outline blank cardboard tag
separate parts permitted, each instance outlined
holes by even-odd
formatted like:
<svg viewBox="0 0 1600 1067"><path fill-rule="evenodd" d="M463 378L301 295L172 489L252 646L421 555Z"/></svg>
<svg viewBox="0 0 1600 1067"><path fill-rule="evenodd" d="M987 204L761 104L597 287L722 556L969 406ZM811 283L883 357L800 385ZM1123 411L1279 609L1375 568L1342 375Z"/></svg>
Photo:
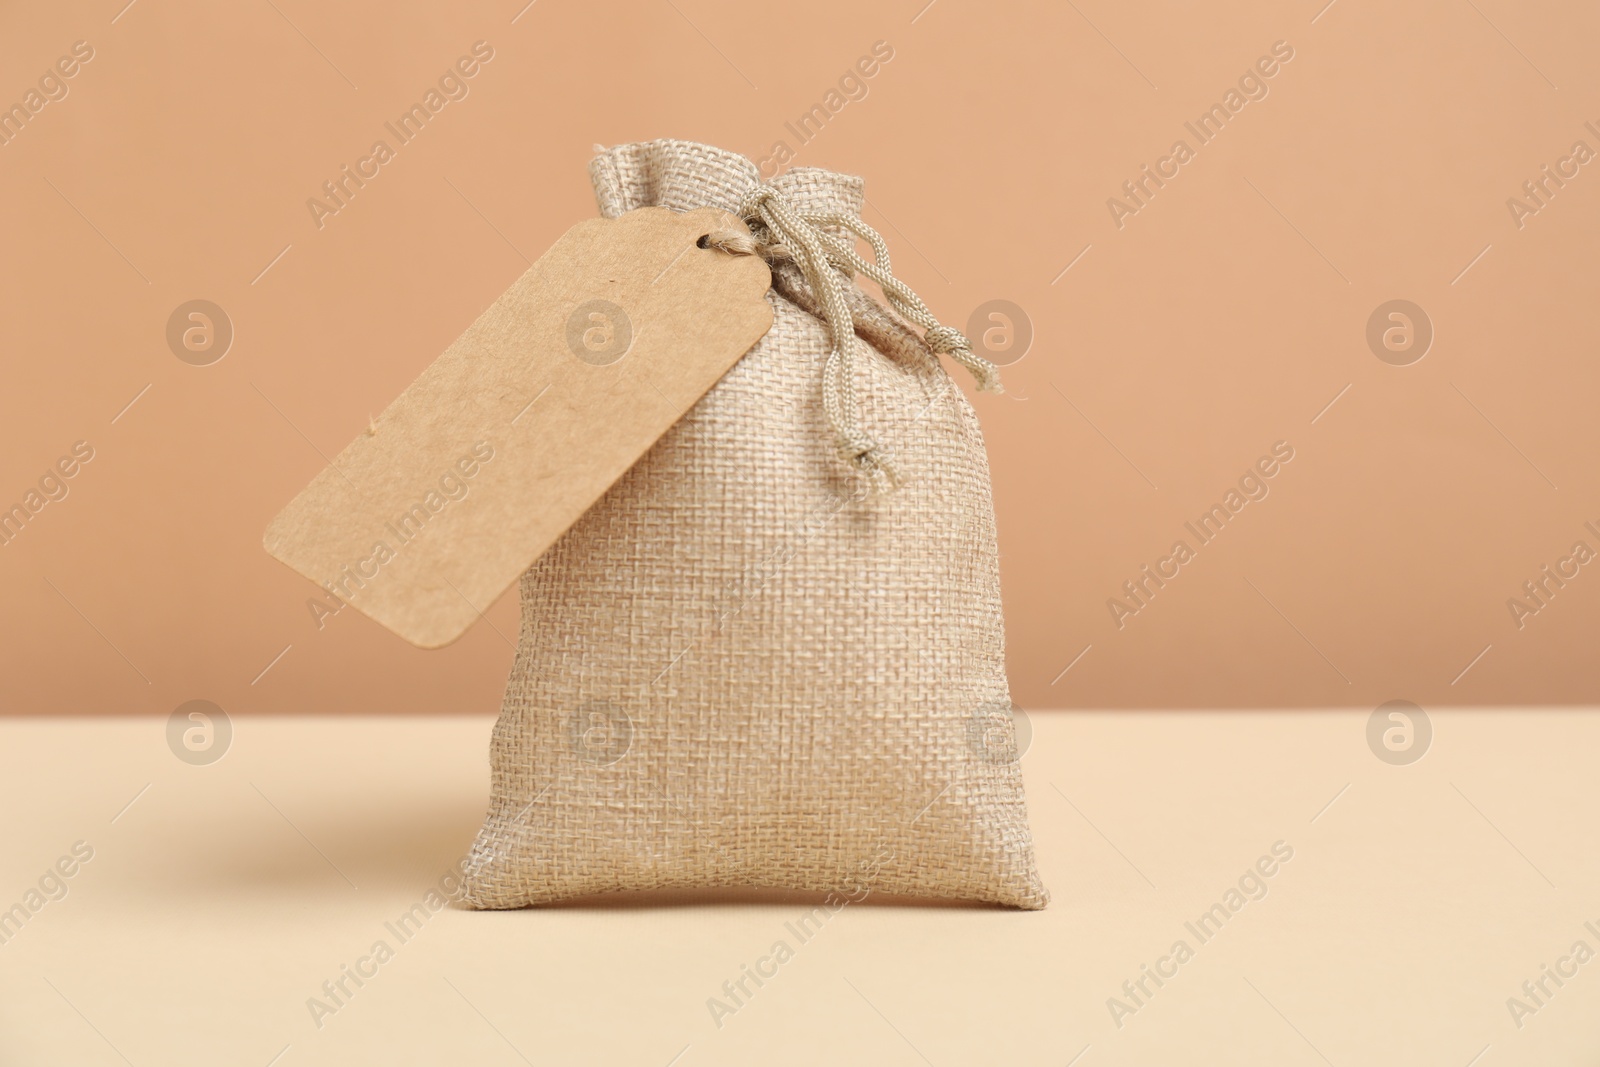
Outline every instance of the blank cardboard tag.
<svg viewBox="0 0 1600 1067"><path fill-rule="evenodd" d="M681 214L647 207L613 219L589 220L571 228L268 525L263 541L267 552L415 645L433 649L454 641L771 328L770 270L761 258L697 247L702 234L744 225L731 213L707 208Z"/></svg>

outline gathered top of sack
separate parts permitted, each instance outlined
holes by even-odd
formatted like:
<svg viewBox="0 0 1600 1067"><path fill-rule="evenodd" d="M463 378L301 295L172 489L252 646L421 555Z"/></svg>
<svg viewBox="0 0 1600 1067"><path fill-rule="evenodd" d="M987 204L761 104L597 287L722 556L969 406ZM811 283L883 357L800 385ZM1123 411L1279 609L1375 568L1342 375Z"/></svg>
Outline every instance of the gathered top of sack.
<svg viewBox="0 0 1600 1067"><path fill-rule="evenodd" d="M923 328L923 341L933 353L946 354L969 370L981 390L1000 392L999 373L993 364L974 354L965 335L937 320L915 292L893 275L888 243L859 216L865 199L862 179L815 168L797 168L764 183L755 165L743 156L691 142L662 140L603 149L590 165L603 216L614 217L647 203L680 212L710 205L739 215L751 232L725 230L703 236L701 245L737 255L762 255L780 279L785 272L797 273L810 291L812 308L828 325L832 346L824 371L824 402L839 458L880 490L892 488L899 480L884 448L862 428L852 366L857 346L850 298L862 299L852 282L857 273L876 282L899 315ZM870 261L855 251L858 237L874 250Z"/></svg>

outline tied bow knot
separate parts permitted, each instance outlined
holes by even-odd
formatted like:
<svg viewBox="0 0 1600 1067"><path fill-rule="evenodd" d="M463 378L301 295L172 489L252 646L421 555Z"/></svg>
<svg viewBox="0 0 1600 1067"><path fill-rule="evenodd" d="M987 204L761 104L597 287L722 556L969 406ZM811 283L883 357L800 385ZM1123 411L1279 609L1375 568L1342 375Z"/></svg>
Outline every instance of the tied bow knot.
<svg viewBox="0 0 1600 1067"><path fill-rule="evenodd" d="M898 485L898 477L882 446L862 428L853 370L858 341L844 288L858 273L877 283L896 312L924 329L924 341L933 352L946 354L971 372L981 390L1000 392L998 369L991 362L974 354L964 334L939 322L916 293L893 275L889 251L882 235L856 216L841 212L810 213L797 211L772 186L760 185L743 199L738 210L751 232L723 231L703 237L702 244L736 255L761 255L770 263L794 261L815 295L830 333L831 350L824 367L824 408L834 433L838 457L882 491ZM839 228L869 244L874 259L863 259L853 243L832 231Z"/></svg>

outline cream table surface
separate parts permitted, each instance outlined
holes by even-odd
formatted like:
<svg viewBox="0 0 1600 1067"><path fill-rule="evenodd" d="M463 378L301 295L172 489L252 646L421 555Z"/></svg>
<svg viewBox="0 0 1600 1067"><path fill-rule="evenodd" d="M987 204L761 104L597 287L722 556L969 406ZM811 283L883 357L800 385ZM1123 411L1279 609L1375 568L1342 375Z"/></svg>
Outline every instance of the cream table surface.
<svg viewBox="0 0 1600 1067"><path fill-rule="evenodd" d="M236 718L227 754L206 767L184 764L168 749L165 718L0 719L0 906L40 904L0 947L0 1065L637 1064L1211 1065L1592 1065L1600 1062L1600 965L1577 945L1600 952L1600 717L1586 710L1431 711L1431 747L1418 762L1393 766L1368 747L1368 712L1032 712L1033 741L1023 760L1040 865L1055 901L1041 913L870 899L798 928L814 902L792 895L683 895L504 913L427 908L427 892L469 845L486 802L489 717ZM724 991L781 940L793 954L737 1002ZM325 992L350 966L370 975L335 1000ZM1195 925L1216 904L1225 918Z"/></svg>

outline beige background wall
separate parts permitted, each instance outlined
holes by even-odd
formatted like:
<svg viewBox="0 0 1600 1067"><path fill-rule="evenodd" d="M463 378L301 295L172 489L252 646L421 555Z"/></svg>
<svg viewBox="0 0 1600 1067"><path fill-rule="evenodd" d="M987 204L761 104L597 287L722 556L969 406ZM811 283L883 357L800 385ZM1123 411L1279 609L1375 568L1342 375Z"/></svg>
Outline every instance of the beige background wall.
<svg viewBox="0 0 1600 1067"><path fill-rule="evenodd" d="M0 18L0 104L19 103L79 40L93 52L0 150L7 253L0 260L0 507L16 503L81 440L94 454L0 551L0 710L164 712L196 696L235 710L492 710L517 628L514 598L449 650L416 651L350 610L318 629L305 605L312 588L260 550L266 521L570 224L595 212L584 172L593 145L678 135L748 154L861 173L898 272L958 328L986 301L1010 300L1032 324L1032 348L1006 370L1008 396L976 398L995 472L1014 687L1024 707L1588 702L1600 700L1592 647L1600 617L1600 565L1583 567L1519 628L1506 602L1580 541L1600 552L1594 340L1600 164L1566 163L1577 140L1600 152L1600 85L1591 49L1600 17L1589 5L1470 0L1199 5L901 3L772 7L694 0L456 3L446 10L259 0L227 5L113 0L96 4L11 6ZM419 135L319 228L305 204L480 40L494 55ZM220 305L236 333L221 361L194 367L167 346L168 316L194 298ZM1394 366L1368 347L1368 317L1398 298L1421 307L1435 335L1421 360ZM1209 545L1185 530L1280 441L1294 453ZM894 52L805 145L788 129L881 40ZM1279 42L1292 52L1208 144L1186 130ZM1106 602L1183 538L1195 557L1119 628ZM1135 213L1107 207L1145 164L1177 169ZM1535 214L1507 208L1546 164L1572 174ZM1160 163L1180 137L1195 151L1182 166Z"/></svg>

